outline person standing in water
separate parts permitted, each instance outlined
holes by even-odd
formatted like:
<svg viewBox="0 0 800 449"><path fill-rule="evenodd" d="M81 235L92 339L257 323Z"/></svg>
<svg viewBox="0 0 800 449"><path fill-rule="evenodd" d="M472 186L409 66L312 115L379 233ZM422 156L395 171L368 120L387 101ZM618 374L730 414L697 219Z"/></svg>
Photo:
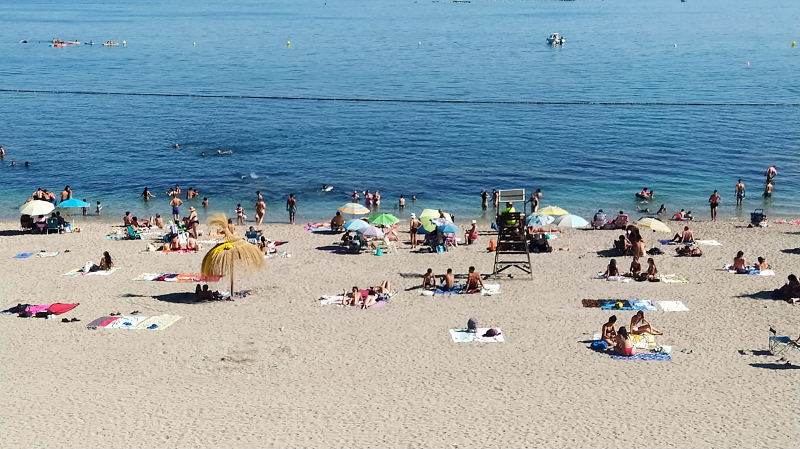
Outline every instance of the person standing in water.
<svg viewBox="0 0 800 449"><path fill-rule="evenodd" d="M405 199L403 195L404 194L401 194L399 200L398 207L399 205L399 210L401 211L404 209L405 205Z"/></svg>
<svg viewBox="0 0 800 449"><path fill-rule="evenodd" d="M745 186L741 179L739 179L737 184L735 188L736 197L737 201L737 206L741 206L744 198L745 198Z"/></svg>
<svg viewBox="0 0 800 449"><path fill-rule="evenodd" d="M148 188L149 187L145 187L143 191L140 195L144 200L145 202L149 201L149 199L155 196L155 195L150 192Z"/></svg>
<svg viewBox="0 0 800 449"><path fill-rule="evenodd" d="M176 195L177 196L173 196L171 202L170 200L170 204L172 207L172 212L174 221L176 224L179 223L180 215L179 207L183 204L182 200Z"/></svg>
<svg viewBox="0 0 800 449"><path fill-rule="evenodd" d="M770 183L777 175L777 173L778 175L775 164L766 170L765 174L766 180L766 184Z"/></svg>
<svg viewBox="0 0 800 449"><path fill-rule="evenodd" d="M286 208L289 213L289 219L291 224L295 224L295 216L297 208L297 203L295 199L293 194L290 194L289 198L287 199Z"/></svg>
<svg viewBox="0 0 800 449"><path fill-rule="evenodd" d="M489 195L488 193L485 189L480 192L480 194L482 201L482 210L485 211L488 209L488 201Z"/></svg>
<svg viewBox="0 0 800 449"><path fill-rule="evenodd" d="M765 187L765 191L763 195L765 198L769 198L772 196L773 186L771 179L770 181L768 181Z"/></svg>
<svg viewBox="0 0 800 449"><path fill-rule="evenodd" d="M721 200L721 197L716 189L710 197L708 201L710 205L711 215L711 221L716 221L717 209L718 205Z"/></svg>

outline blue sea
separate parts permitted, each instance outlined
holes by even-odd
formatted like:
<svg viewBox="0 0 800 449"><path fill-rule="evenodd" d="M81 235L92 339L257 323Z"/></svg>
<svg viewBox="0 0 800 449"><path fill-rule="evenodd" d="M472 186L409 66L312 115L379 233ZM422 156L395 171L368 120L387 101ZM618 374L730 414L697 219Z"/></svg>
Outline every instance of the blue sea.
<svg viewBox="0 0 800 449"><path fill-rule="evenodd" d="M671 213L685 207L701 218L708 216L707 199L715 188L722 194L720 216L746 216L757 207L773 215L800 215L800 45L800 1L717 0L477 1L466 3L397 0L184 2L174 0L125 2L6 0L0 3L0 141L7 153L0 169L0 216L16 220L18 208L37 186L58 192L68 183L79 199L102 202L104 216L170 214L166 190L174 184L199 189L200 198L185 203L198 206L208 196L211 210L231 213L240 202L252 216L256 190L266 195L268 221L286 221L285 200L293 192L299 201L298 222L328 219L355 189L382 192L381 212L396 212L399 194L409 199L403 217L426 208L443 208L462 219L481 218L481 189L543 189L543 205L557 205L588 218L597 208L631 211L664 203ZM763 199L764 170L775 163L778 169L773 198ZM749 190L743 208L735 208L734 186L741 177ZM657 192L654 204L639 204L633 196L645 186ZM59 48L48 45L53 38L97 43ZM555 31L566 37L564 46L548 46L544 40ZM146 204L138 197L145 185L158 196ZM322 184L334 185L332 193L319 192ZM121 42L119 47L100 46L105 41ZM9 165L29 161L30 168Z"/></svg>

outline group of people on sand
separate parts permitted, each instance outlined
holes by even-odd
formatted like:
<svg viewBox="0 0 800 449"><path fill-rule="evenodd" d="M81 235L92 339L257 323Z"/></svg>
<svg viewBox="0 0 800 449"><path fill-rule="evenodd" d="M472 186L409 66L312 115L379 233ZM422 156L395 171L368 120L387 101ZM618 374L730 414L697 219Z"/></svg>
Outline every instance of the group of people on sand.
<svg viewBox="0 0 800 449"><path fill-rule="evenodd" d="M751 266L748 266L745 259L743 251L738 251L736 255L733 260L733 263L730 268L738 274L749 274L750 272L755 270L760 272L766 270L771 269L771 266L767 262L766 258L762 257L757 257L757 263Z"/></svg>
<svg viewBox="0 0 800 449"><path fill-rule="evenodd" d="M605 342L608 348L612 348L615 353L622 356L632 356L638 353L647 353L651 352L645 349L636 348L631 335L639 335L643 334L658 335L662 335L662 332L654 329L650 323L645 319L643 311L638 311L632 317L630 323L630 331L623 326L618 329L615 329L617 318L614 314L609 318L608 322L603 325L601 329L601 337L603 342Z"/></svg>
<svg viewBox="0 0 800 449"><path fill-rule="evenodd" d="M356 286L352 287L351 292L344 292L343 295L342 305L358 307L365 309L372 307L378 301L385 301L391 298L392 294L392 286L391 281L385 279L380 285L373 287L369 287L366 289L360 289Z"/></svg>
<svg viewBox="0 0 800 449"><path fill-rule="evenodd" d="M437 277L434 273L432 268L428 268L423 277L422 285L422 289L428 291L434 291L438 289L445 291L452 291L456 288L455 277L452 268L448 268L445 275L441 277L439 282L437 282ZM474 266L470 266L468 270L467 280L462 292L474 292L479 291L484 288L481 276L476 270Z"/></svg>
<svg viewBox="0 0 800 449"><path fill-rule="evenodd" d="M606 280L615 280L621 277L629 277L639 282L647 281L654 282L659 282L660 280L659 273L654 260L652 257L647 259L647 270L643 272L641 264L639 261L639 256L633 256L628 273L621 274L616 259L611 259L603 275Z"/></svg>

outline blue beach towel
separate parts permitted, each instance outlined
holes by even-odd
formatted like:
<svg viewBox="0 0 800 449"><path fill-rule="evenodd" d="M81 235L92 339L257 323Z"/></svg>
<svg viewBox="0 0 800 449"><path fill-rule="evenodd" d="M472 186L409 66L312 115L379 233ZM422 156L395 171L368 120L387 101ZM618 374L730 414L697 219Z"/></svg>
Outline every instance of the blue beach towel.
<svg viewBox="0 0 800 449"><path fill-rule="evenodd" d="M653 301L647 300L631 300L630 303L633 310L643 310L656 311L657 309Z"/></svg>
<svg viewBox="0 0 800 449"><path fill-rule="evenodd" d="M454 286L452 290L448 291L442 290L440 285L435 291L435 294L458 294L461 290L461 288L459 284L454 284Z"/></svg>
<svg viewBox="0 0 800 449"><path fill-rule="evenodd" d="M650 360L667 361L671 361L669 354L663 353L637 353L632 356L611 355L611 358L615 360Z"/></svg>
<svg viewBox="0 0 800 449"><path fill-rule="evenodd" d="M21 253L14 256L12 257L15 259L23 259L31 257L34 254L32 253Z"/></svg>
<svg viewBox="0 0 800 449"><path fill-rule="evenodd" d="M601 310L633 310L635 309L631 306L631 302L627 300L606 300L601 306ZM618 308L614 306L618 303L622 303L622 307ZM645 310L647 309L642 309Z"/></svg>

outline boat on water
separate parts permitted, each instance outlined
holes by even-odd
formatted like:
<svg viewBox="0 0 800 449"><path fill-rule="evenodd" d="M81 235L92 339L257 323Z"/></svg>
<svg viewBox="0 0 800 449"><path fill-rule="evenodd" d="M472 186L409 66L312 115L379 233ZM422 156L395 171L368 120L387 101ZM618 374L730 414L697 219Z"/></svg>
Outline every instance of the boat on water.
<svg viewBox="0 0 800 449"><path fill-rule="evenodd" d="M547 44L552 45L563 45L565 41L565 37L559 37L559 33L553 33L547 39Z"/></svg>
<svg viewBox="0 0 800 449"><path fill-rule="evenodd" d="M104 46L118 46L119 44L118 42L106 41L108 42L101 44Z"/></svg>
<svg viewBox="0 0 800 449"><path fill-rule="evenodd" d="M53 39L51 45L54 47L66 47L67 45L64 41L55 39Z"/></svg>
<svg viewBox="0 0 800 449"><path fill-rule="evenodd" d="M86 42L83 44L88 45L94 45L96 44L92 41L88 41L90 42Z"/></svg>
<svg viewBox="0 0 800 449"><path fill-rule="evenodd" d="M79 41L68 41L67 44L72 45L78 45L82 43Z"/></svg>

